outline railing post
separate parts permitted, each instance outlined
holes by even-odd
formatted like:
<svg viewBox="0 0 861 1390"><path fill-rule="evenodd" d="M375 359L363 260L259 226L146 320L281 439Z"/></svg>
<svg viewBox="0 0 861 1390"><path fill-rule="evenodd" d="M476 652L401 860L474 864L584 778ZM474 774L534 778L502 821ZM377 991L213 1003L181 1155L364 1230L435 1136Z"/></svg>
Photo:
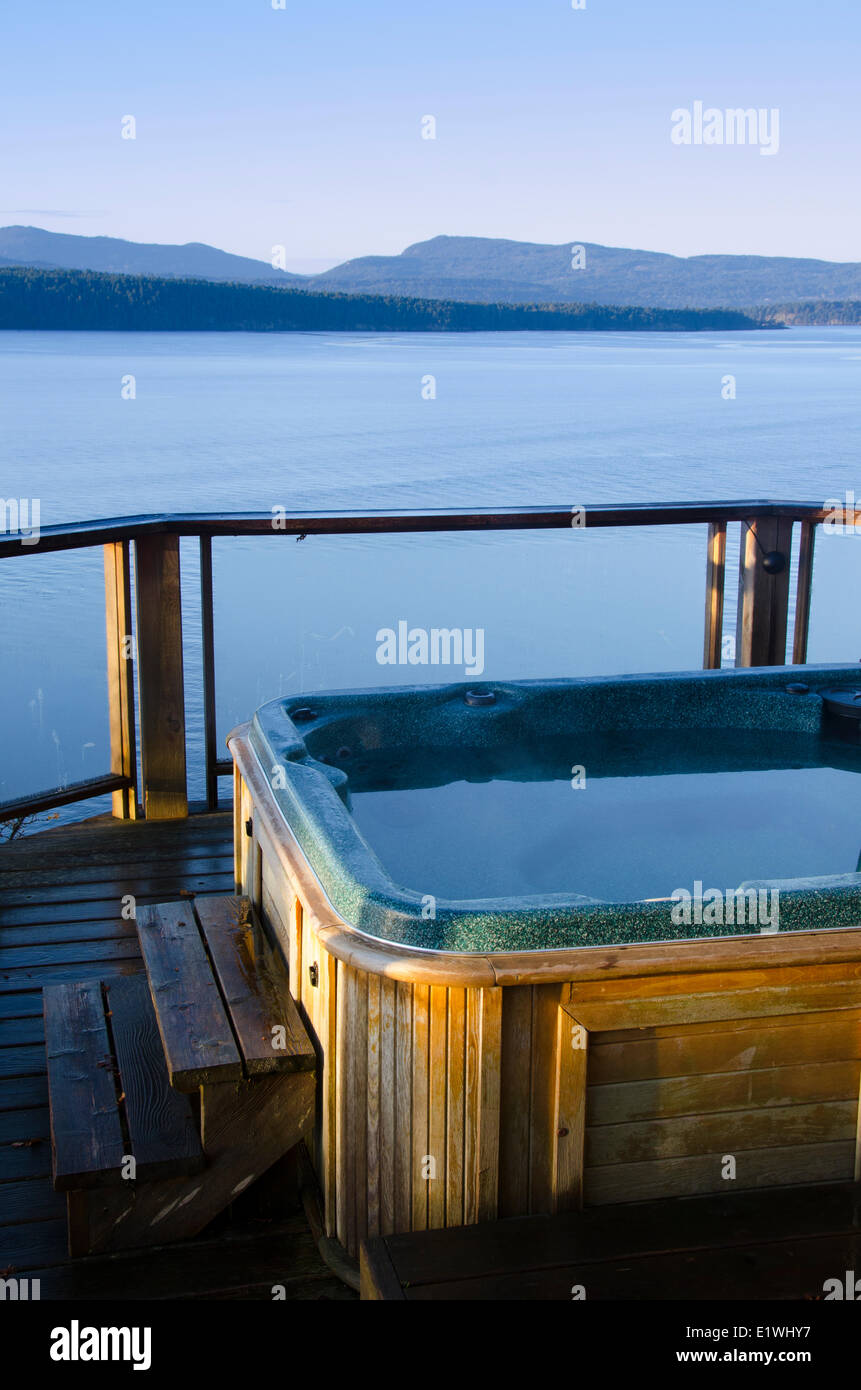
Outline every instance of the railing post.
<svg viewBox="0 0 861 1390"><path fill-rule="evenodd" d="M711 522L708 529L703 669L720 669L722 660L722 648L726 539L726 522Z"/></svg>
<svg viewBox="0 0 861 1390"><path fill-rule="evenodd" d="M131 779L131 786L112 793L112 808L114 817L133 819L137 817L137 782L134 701L134 684L130 562L129 545L126 540L104 544L107 665L111 756L111 772Z"/></svg>
<svg viewBox="0 0 861 1390"><path fill-rule="evenodd" d="M743 667L782 665L786 663L786 649L792 528L792 518L765 516L742 521L736 649L736 666Z"/></svg>
<svg viewBox="0 0 861 1390"><path fill-rule="evenodd" d="M137 621L138 674L144 811L148 819L180 818L188 815L186 763L179 536L155 534L141 537L134 542Z"/></svg>
<svg viewBox="0 0 861 1390"><path fill-rule="evenodd" d="M218 809L218 779L217 766L215 672L213 603L212 556L211 537L201 535L200 542L201 628L202 646L203 701L206 799L207 810L214 811Z"/></svg>
<svg viewBox="0 0 861 1390"><path fill-rule="evenodd" d="M804 521L801 525L793 639L793 664L806 664L807 654L812 588L813 564L816 522Z"/></svg>

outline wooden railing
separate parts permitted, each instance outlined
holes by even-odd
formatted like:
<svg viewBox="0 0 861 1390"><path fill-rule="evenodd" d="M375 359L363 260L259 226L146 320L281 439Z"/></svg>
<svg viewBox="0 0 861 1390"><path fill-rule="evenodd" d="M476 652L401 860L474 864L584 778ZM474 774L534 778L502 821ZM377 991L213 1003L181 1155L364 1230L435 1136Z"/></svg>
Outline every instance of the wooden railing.
<svg viewBox="0 0 861 1390"><path fill-rule="evenodd" d="M188 814L179 543L182 537L199 537L202 628L203 702L207 808L218 807L217 778L232 771L230 763L217 758L211 539L229 536L292 536L600 528L708 524L703 667L710 670L721 666L727 525L736 521L742 526L735 664L739 666L782 665L786 657L793 524L801 523L792 662L806 662L815 528L830 515L821 504L756 501L579 508L570 506L463 510L353 512L188 514L138 516L46 527L38 536L0 535L0 559L100 545L104 547L111 768L104 776L0 804L0 819L7 820L110 792L116 817L170 819ZM136 748L139 729L142 786L138 788ZM134 665L138 684L138 731L135 722ZM134 569L135 615L132 611L132 565Z"/></svg>

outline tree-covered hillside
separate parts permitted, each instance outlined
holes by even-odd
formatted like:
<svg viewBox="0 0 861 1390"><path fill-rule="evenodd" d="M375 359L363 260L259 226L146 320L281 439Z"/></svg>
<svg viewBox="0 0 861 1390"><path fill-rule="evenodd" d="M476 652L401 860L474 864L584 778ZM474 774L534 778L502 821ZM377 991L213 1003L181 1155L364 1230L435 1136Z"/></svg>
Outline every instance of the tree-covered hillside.
<svg viewBox="0 0 861 1390"><path fill-rule="evenodd" d="M484 304L399 297L311 292L223 282L108 274L83 271L0 268L0 328L147 331L454 331L581 330L670 331L752 329L762 325L756 316L736 310L672 310L621 306Z"/></svg>
<svg viewBox="0 0 861 1390"><path fill-rule="evenodd" d="M848 326L861 324L861 300L841 300L837 301L817 301L771 305L762 310L753 311L757 316L761 315L767 322L787 326Z"/></svg>

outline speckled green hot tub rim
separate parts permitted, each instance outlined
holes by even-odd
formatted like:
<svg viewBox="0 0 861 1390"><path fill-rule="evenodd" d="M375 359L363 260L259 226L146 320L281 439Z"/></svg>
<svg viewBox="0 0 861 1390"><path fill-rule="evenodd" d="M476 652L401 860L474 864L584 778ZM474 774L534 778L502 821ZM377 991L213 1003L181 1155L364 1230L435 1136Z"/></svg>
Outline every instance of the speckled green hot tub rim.
<svg viewBox="0 0 861 1390"><path fill-rule="evenodd" d="M254 715L249 739L278 805L335 910L348 925L384 941L430 950L468 952L543 951L563 948L752 935L757 928L706 921L676 924L669 901L614 903L569 893L462 901L435 899L433 920L428 918L428 896L396 885L360 832L344 801L348 774L316 757L350 739L354 747L449 748L460 741L474 748L512 742L512 726L520 739L591 731L702 729L706 734L733 729L817 733L823 725L822 690L861 684L861 668L855 665L768 668L519 682L477 682L308 694L269 701ZM779 933L861 925L861 873L815 878L747 881L737 887L779 891ZM473 706L465 702L466 691L493 691L494 704ZM312 714L294 723L290 716L301 709ZM788 685L806 684L805 693L789 692Z"/></svg>

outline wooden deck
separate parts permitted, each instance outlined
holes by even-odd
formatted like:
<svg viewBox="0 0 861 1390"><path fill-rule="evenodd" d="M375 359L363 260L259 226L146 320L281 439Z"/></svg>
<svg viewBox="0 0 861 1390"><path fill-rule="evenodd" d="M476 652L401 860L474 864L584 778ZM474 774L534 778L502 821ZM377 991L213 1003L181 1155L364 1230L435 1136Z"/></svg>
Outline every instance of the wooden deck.
<svg viewBox="0 0 861 1390"><path fill-rule="evenodd" d="M284 1201L271 1204L276 1218L261 1222L257 1206L238 1210L233 1225L219 1219L210 1237L139 1255L69 1262L66 1249L65 1198L52 1187L42 995L44 985L137 973L143 968L129 894L137 907L196 894L232 893L234 884L231 812L219 812L173 822L120 821L107 816L37 834L0 847L0 1271L41 1278L42 1298L117 1297L117 1261L124 1262L122 1293L124 1297L179 1297L272 1298L272 1284L284 1285L286 1298L355 1298L322 1263L302 1212L285 1210Z"/></svg>
<svg viewBox="0 0 861 1390"><path fill-rule="evenodd" d="M137 907L194 894L231 893L234 886L231 813L217 813L172 823L124 822L102 817L0 846L0 1273L40 1279L42 1299L271 1299L278 1284L287 1300L352 1300L356 1297L323 1263L298 1202L296 1172L280 1164L199 1238L169 1247L70 1262L66 1251L65 1197L53 1191L41 991L46 984L134 974L143 970L134 919L123 915L123 900L133 894ZM816 1197L799 1194L804 1222L797 1228L781 1214L772 1231L753 1227L742 1240L730 1225L693 1251L665 1225L682 1222L691 1202L661 1206L657 1241L631 1250L632 1208L604 1208L584 1218L593 1240L586 1271L553 1244L567 1235L564 1224L547 1217L497 1224L484 1245L481 1230L386 1238L387 1254L405 1280L392 1279L393 1296L412 1298L541 1298L570 1297L571 1284L585 1282L593 1299L736 1297L820 1298L823 1274L858 1268L861 1190L857 1186ZM500 1244L521 1228L541 1236L535 1249L515 1252L515 1268L506 1270ZM417 1275L408 1260L434 1263L438 1255L450 1264ZM473 1249L492 1258L487 1268L466 1257ZM789 1192L771 1203L794 1205ZM755 1215L760 1195L747 1195ZM622 1228L628 1245L613 1237Z"/></svg>

